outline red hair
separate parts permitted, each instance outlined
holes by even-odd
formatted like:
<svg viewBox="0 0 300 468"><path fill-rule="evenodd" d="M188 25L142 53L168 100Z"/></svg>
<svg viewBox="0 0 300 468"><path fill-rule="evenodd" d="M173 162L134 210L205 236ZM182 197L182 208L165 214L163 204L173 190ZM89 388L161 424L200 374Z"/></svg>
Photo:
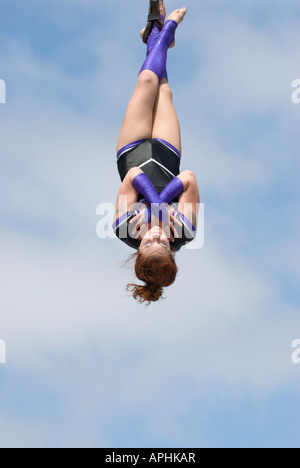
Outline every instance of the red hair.
<svg viewBox="0 0 300 468"><path fill-rule="evenodd" d="M150 252L146 254L139 250L136 256L135 271L136 275L139 280L144 281L145 285L127 284L127 291L132 292L135 300L137 300L141 303L148 302L148 306L152 302L158 301L162 296L164 287L167 287L174 283L178 270L174 256L171 252L155 253Z"/></svg>

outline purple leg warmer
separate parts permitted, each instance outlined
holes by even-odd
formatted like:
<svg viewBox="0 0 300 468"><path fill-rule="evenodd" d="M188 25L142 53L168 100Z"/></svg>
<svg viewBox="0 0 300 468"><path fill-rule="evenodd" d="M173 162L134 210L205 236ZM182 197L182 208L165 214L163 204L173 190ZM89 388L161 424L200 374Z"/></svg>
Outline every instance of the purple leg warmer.
<svg viewBox="0 0 300 468"><path fill-rule="evenodd" d="M140 71L140 73L145 70L150 70L155 73L158 77L159 83L164 76L166 71L167 53L169 46L174 42L175 36L175 32L178 25L174 20L168 20L161 31L158 38L152 48L147 55L146 59ZM151 34L149 38L150 40Z"/></svg>
<svg viewBox="0 0 300 468"><path fill-rule="evenodd" d="M159 38L159 36L161 31L158 26L154 23L152 31L148 39L147 44L147 58L148 56L156 44ZM168 82L168 77L166 68L165 67L163 78L166 78ZM161 14L161 19L164 23L164 18Z"/></svg>

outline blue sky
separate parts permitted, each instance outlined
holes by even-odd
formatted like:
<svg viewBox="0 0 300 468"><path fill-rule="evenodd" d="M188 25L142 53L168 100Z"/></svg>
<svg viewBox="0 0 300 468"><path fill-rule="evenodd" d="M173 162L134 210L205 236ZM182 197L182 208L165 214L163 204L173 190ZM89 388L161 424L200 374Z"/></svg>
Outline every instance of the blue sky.
<svg viewBox="0 0 300 468"><path fill-rule="evenodd" d="M292 81L300 77L299 1L187 1L188 15L177 33L177 47L170 52L168 62L170 82L182 127L183 147L182 168L196 172L205 209L205 246L200 250L183 250L177 257L180 272L176 284L166 291L167 300L146 309L125 295L125 285L135 278L132 271L120 267L131 251L116 239L99 240L96 235L96 207L101 203L114 203L119 184L115 161L115 149L119 128L145 52L139 36L147 11L147 1L132 0L132 12L126 2L86 0L13 0L0 2L0 76L7 84L7 103L0 105L1 204L0 219L1 247L1 298L0 336L7 344L7 364L0 367L0 447L299 447L299 389L300 367L291 362L291 341L300 338L299 299L299 127L300 105L292 104ZM169 11L183 5L171 0L165 2Z"/></svg>

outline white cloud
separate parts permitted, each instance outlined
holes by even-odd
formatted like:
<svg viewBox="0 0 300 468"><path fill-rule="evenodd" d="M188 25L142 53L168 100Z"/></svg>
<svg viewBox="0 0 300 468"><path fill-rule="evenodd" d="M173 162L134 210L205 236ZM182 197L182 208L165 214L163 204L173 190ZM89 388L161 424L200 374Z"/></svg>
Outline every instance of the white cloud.
<svg viewBox="0 0 300 468"><path fill-rule="evenodd" d="M296 383L298 375L291 363L291 342L299 325L298 311L280 300L276 290L264 275L251 269L243 260L225 256L211 240L204 250L192 255L188 252L178 258L180 273L176 286L169 289L167 301L148 310L133 304L132 299L123 297L124 287L131 274L118 270L121 250L117 243L108 245L99 241L60 247L36 240L1 234L6 253L2 263L5 290L3 330L8 349L7 369L15 374L27 375L28 383L34 386L35 379L52 394L59 395L59 404L64 404L64 416L75 409L74 419L84 424L95 411L99 420L105 422L112 418L117 425L129 417L137 418L141 408L150 419L143 422L146 430L174 444L184 441L180 419L188 412L193 401L184 401L178 393L178 384L184 387L182 391L206 401L205 420L214 407L241 400L245 394L251 394L252 398L264 401ZM107 445L113 444L113 432L108 432L106 440ZM74 440L85 440L80 430ZM203 443L207 445L211 442L203 436ZM73 443L67 437L66 445ZM180 407L174 412L175 407L180 402ZM222 397L218 394L221 386ZM185 291L184 296L177 291ZM151 401L152 417L149 405Z"/></svg>
<svg viewBox="0 0 300 468"><path fill-rule="evenodd" d="M280 386L282 373L288 372L289 362L282 362L281 374L278 373L278 362L271 363L257 382L256 370L269 360L271 354L279 359L283 350L282 336L292 332L296 317L292 307L278 301L276 291L264 276L250 269L244 261L226 257L209 241L205 249L194 254L194 259L188 254L179 257L180 275L176 286L168 290L168 301L146 313L129 298L123 298L123 291L129 275L118 271L119 251L115 252L117 241L110 241L106 248L105 241L89 241L90 247L75 243L59 247L36 240L9 236L3 241L7 253L2 260L5 277L5 316L7 340L16 364L15 352L21 353L24 365L32 360L32 365L40 365L38 349L41 345L56 352L60 349L79 351L77 345L97 335L105 352L112 353L117 359L122 349L133 345L151 350L146 368L160 368L156 361L163 350L171 361L176 356L175 365L169 369L170 374L184 372L193 376L199 353L205 350L205 373L200 378L201 384L207 376L209 384L211 362L219 369L219 346L225 348L223 358L230 366L230 371L222 376L223 382L229 385L232 379L245 379L247 385L271 388L274 384ZM241 352L245 353L245 359L251 367L243 370L243 360L240 356ZM29 339L32 344L28 350L22 348ZM185 297L178 297L177 290L185 290ZM266 338L265 332L266 326L270 330ZM187 366L186 356L192 357ZM151 349L155 342L155 350Z"/></svg>

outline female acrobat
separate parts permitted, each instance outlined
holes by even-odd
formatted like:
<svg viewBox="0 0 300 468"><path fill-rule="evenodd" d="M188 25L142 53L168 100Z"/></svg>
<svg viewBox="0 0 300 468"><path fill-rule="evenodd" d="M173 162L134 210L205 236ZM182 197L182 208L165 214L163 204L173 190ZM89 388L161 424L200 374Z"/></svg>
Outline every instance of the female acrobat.
<svg viewBox="0 0 300 468"><path fill-rule="evenodd" d="M196 234L199 192L195 175L189 170L180 173L181 153L181 135L178 117L174 106L166 68L168 49L174 46L176 28L183 20L187 11L185 7L175 10L165 22L166 13L163 0L150 0L148 22L145 29L140 34L147 46L147 55L138 77L137 85L127 109L118 139L117 150L117 164L122 183L117 198L114 226L115 235L136 251L135 272L142 285L129 284L127 288L140 303L158 301L162 296L164 288L174 283L178 270L175 260L175 254L186 244L194 239Z"/></svg>

